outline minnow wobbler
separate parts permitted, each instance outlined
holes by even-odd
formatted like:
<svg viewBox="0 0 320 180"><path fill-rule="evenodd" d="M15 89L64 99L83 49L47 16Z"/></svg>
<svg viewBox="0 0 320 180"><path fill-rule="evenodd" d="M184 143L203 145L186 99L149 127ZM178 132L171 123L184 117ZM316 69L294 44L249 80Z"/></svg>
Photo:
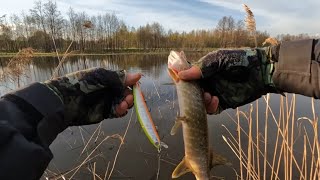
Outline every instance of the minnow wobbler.
<svg viewBox="0 0 320 180"><path fill-rule="evenodd" d="M226 159L221 156L210 151L209 148L208 135L207 118L202 89L200 87L196 81L184 81L178 78L178 72L188 69L192 66L187 61L184 52L171 51L168 60L168 69L169 75L174 81L177 91L180 114L175 123L171 131L171 135L175 134L178 127L182 126L185 152L185 156L178 166L175 169L172 175L172 178L176 178L188 172L192 172L195 176L197 180L210 180L210 171L213 166L226 164L227 163Z"/></svg>
<svg viewBox="0 0 320 180"><path fill-rule="evenodd" d="M148 138L151 143L160 151L161 147L168 148L168 146L160 140L158 133L156 129L149 111L146 104L145 99L141 90L139 83L137 83L133 86L134 104L134 105L139 122L144 132Z"/></svg>

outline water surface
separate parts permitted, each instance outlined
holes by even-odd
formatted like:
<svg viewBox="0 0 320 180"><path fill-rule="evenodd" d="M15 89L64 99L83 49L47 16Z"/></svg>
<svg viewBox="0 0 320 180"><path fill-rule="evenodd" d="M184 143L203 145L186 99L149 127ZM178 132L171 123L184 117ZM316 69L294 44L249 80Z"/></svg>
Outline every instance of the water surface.
<svg viewBox="0 0 320 180"><path fill-rule="evenodd" d="M169 149L162 149L160 155L150 143L140 127L134 112L130 111L127 116L119 119L106 119L100 125L91 125L79 127L71 127L62 132L50 146L54 157L43 177L54 178L66 173L65 177L68 178L74 174L73 179L93 179L93 168L102 180L107 172L108 176L112 167L120 142L117 138L112 138L102 141L107 137L116 134L123 136L128 126L127 133L115 164L111 179L156 179L159 166L160 164L159 179L171 179L171 173L184 155L181 129L174 137L169 134L178 112L178 105L174 86L167 84L172 82L167 74L167 54L161 55L121 55L99 56L81 56L69 57L59 71L59 76L67 73L92 67L103 67L114 70L125 69L129 72L141 72L145 75L141 80L141 86L146 98L147 103L162 140L168 145ZM232 109L218 115L208 116L209 126L210 145L217 152L225 156L233 165L232 167L220 166L211 171L213 175L227 179L237 179L234 169L238 170L239 163L236 156L223 140L222 135L231 138L226 129L236 137L237 132L236 125L230 116L235 118L236 111ZM22 75L18 78L0 83L0 95L9 91L29 84L36 81L44 81L51 78L58 61L56 57L40 57L34 59ZM311 117L311 107L310 98L297 96L296 117L304 116ZM265 100L260 98L258 116L260 120L258 124L262 134L264 133ZM277 131L277 127L270 118L268 141L269 145L274 145ZM280 95L271 95L270 103L277 118L279 114L279 103ZM297 138L297 145L294 152L302 153L301 138ZM203 54L186 54L191 61L200 58ZM8 59L2 58L1 63L1 70L5 69ZM244 129L248 129L248 121L242 118L241 123ZM193 174L184 175L182 179L194 179ZM245 111L249 110L250 105L239 108ZM76 171L70 171L81 164L83 165ZM241 140L246 144L247 139L243 136ZM91 160L82 164L82 162L87 159ZM256 117L255 111L252 117ZM296 129L295 134L300 133ZM309 126L306 130L311 131ZM319 107L317 101L316 108ZM100 146L96 147L103 141Z"/></svg>

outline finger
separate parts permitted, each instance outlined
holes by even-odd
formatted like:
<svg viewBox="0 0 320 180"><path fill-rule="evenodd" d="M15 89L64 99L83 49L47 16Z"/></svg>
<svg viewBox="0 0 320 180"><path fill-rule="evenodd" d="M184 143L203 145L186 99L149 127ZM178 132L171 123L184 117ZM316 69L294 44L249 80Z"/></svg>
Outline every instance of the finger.
<svg viewBox="0 0 320 180"><path fill-rule="evenodd" d="M204 95L204 101L206 106L208 106L211 102L212 97L210 93L205 92Z"/></svg>
<svg viewBox="0 0 320 180"><path fill-rule="evenodd" d="M130 108L134 105L133 104L134 99L132 94L128 95L127 95L124 100L127 102L128 106L128 108Z"/></svg>
<svg viewBox="0 0 320 180"><path fill-rule="evenodd" d="M128 106L127 102L126 101L122 101L118 106L117 104L116 111L117 115L120 116L121 116L126 113Z"/></svg>
<svg viewBox="0 0 320 180"><path fill-rule="evenodd" d="M127 88L126 88L124 93L124 97L128 96L128 95L132 94L132 90L131 90Z"/></svg>
<svg viewBox="0 0 320 180"><path fill-rule="evenodd" d="M125 113L118 117L124 117L128 112L127 110Z"/></svg>
<svg viewBox="0 0 320 180"><path fill-rule="evenodd" d="M193 80L200 79L201 77L201 72L200 68L196 66L192 66L190 69L182 71L178 73L180 79L185 80Z"/></svg>
<svg viewBox="0 0 320 180"><path fill-rule="evenodd" d="M212 99L213 102L212 103L214 112L216 112L218 110L219 102L219 98L217 96L213 96Z"/></svg>
<svg viewBox="0 0 320 180"><path fill-rule="evenodd" d="M131 86L135 84L141 77L142 74L138 73L136 73L132 74L128 73L125 81L125 85L127 86Z"/></svg>
<svg viewBox="0 0 320 180"><path fill-rule="evenodd" d="M208 114L212 114L216 112L218 107L219 101L218 97L214 96L212 96L210 104L207 105L206 108Z"/></svg>

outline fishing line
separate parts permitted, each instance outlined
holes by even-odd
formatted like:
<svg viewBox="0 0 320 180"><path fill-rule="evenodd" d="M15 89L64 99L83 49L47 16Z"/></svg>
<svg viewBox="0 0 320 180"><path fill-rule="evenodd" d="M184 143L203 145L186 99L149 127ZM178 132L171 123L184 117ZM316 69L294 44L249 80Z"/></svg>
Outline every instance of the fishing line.
<svg viewBox="0 0 320 180"><path fill-rule="evenodd" d="M160 171L161 159L161 145L159 145L158 152L158 166L156 179L158 180L159 178Z"/></svg>

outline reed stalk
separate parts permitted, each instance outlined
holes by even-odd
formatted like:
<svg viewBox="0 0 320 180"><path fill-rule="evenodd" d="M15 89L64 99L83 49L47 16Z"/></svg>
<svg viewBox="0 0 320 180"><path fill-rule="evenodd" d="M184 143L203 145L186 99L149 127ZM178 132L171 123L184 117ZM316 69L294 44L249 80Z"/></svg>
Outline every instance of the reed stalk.
<svg viewBox="0 0 320 180"><path fill-rule="evenodd" d="M279 179L289 180L293 179L310 180L315 180L320 179L320 153L319 132L318 117L316 116L314 103L312 99L312 110L314 119L310 119L306 117L296 118L296 98L293 94L289 100L288 94L286 98L280 97L280 109L278 118L276 118L270 106L269 101L270 95L268 95L263 98L266 104L264 128L263 133L259 127L251 122L255 120L259 121L257 115L253 118L253 106L250 106L249 113L246 113L237 109L236 114L236 119L227 113L232 120L237 126L237 133L235 137L227 127L223 125L227 132L227 137L223 136L223 139L235 155L239 160L239 179L257 180L264 179L278 180ZM272 122L272 119L277 128L275 143L268 142L271 131L269 131L268 122ZM303 120L307 120L305 125L310 124L313 130L312 132L308 132L305 127L297 136L295 133L298 129L296 126L296 122L300 122ZM294 152L295 146L301 146L304 150L300 153ZM263 163L263 171L260 175L259 164ZM241 119L245 118L248 126L248 128L244 128L245 125ZM263 134L263 146L259 146L262 139L258 135ZM300 136L303 138L301 143L295 140ZM256 113L258 113L259 104L256 104ZM263 161L258 163L259 157L263 157ZM258 131L252 134L252 132L253 127ZM267 160L273 160L270 162ZM248 145L243 144L248 143Z"/></svg>

